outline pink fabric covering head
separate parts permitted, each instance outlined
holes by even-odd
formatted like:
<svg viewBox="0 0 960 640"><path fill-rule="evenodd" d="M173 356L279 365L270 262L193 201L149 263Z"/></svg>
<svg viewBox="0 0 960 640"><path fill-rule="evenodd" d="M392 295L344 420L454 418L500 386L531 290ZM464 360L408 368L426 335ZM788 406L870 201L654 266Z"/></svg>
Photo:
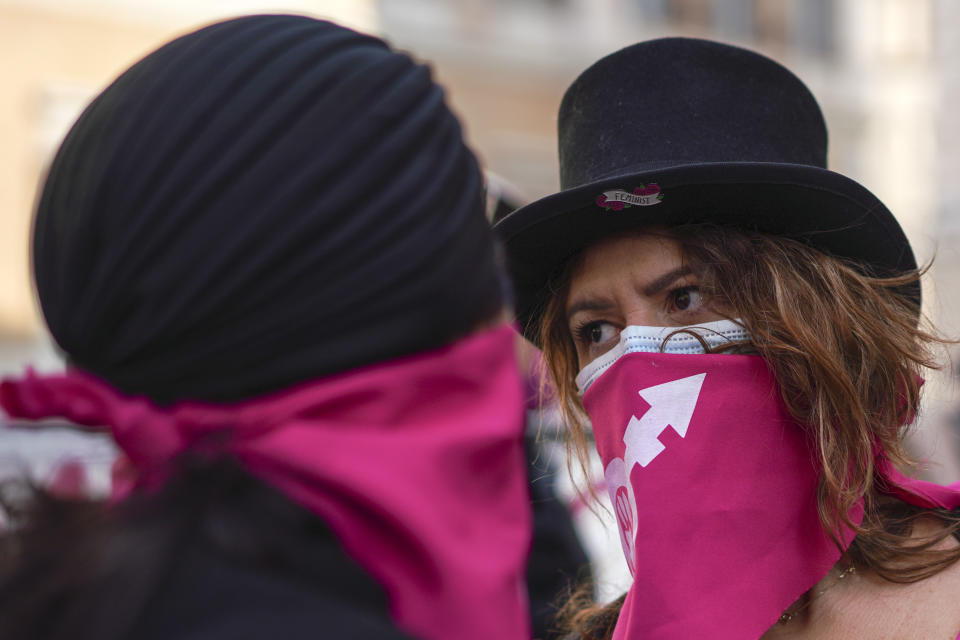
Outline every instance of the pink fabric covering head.
<svg viewBox="0 0 960 640"><path fill-rule="evenodd" d="M42 378L32 374L0 385L0 403L11 416L33 419L61 416L81 425L109 430L123 451L139 485L161 482L169 461L188 449L212 449L233 455L251 472L325 519L348 553L384 586L396 624L419 638L476 640L529 638L529 624L524 577L531 528L523 448L523 395L514 355L514 330L503 325L441 349L299 385L287 391L227 406L185 402L161 409L144 398L124 397L107 384L77 371Z"/></svg>
<svg viewBox="0 0 960 640"><path fill-rule="evenodd" d="M758 356L625 353L605 369L586 390L582 400L592 422L627 561L634 578L617 623L614 638L672 640L704 638L739 640L761 636L793 602L822 578L841 557L841 551L822 528L817 511L818 469L810 435L788 415L767 364ZM881 471L891 494L918 505L951 507L960 504L960 491L904 477L881 458ZM846 529L839 540L845 549L852 541L853 532ZM858 525L863 515L861 502L849 516Z"/></svg>

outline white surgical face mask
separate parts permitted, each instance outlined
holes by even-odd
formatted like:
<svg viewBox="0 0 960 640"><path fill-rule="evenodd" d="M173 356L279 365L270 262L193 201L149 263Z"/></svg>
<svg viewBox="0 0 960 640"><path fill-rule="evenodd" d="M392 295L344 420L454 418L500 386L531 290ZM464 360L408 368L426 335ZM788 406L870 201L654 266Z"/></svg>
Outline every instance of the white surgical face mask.
<svg viewBox="0 0 960 640"><path fill-rule="evenodd" d="M580 394L584 393L595 380L618 359L627 353L646 352L674 354L704 354L705 350L698 336L712 349L734 342L749 341L749 334L746 329L735 321L724 319L690 326L671 327L627 326L620 334L620 340L617 345L588 364L581 370L576 379Z"/></svg>

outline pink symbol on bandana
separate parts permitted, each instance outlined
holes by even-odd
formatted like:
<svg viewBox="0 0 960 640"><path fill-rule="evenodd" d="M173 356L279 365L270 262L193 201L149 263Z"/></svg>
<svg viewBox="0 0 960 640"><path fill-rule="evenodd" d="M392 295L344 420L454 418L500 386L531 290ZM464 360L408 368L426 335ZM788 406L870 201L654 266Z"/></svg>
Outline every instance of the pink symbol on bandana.
<svg viewBox="0 0 960 640"><path fill-rule="evenodd" d="M636 505L630 475L636 465L645 468L666 449L658 438L669 425L683 439L686 435L706 374L702 373L639 390L639 394L650 406L641 418L631 416L623 437L625 448L623 458L614 458L605 468L605 478L617 521L625 554L631 574L635 574L634 557L638 522Z"/></svg>
<svg viewBox="0 0 960 640"><path fill-rule="evenodd" d="M616 490L613 502L617 521L620 530L625 537L635 540L633 507L632 504L632 497L625 486L620 486ZM633 573L632 558L628 558L628 563L631 564L631 573Z"/></svg>
<svg viewBox="0 0 960 640"><path fill-rule="evenodd" d="M635 574L634 559L634 546L636 538L637 510L632 486L622 458L615 458L605 467L605 480L611 500L613 504L622 546L631 576Z"/></svg>

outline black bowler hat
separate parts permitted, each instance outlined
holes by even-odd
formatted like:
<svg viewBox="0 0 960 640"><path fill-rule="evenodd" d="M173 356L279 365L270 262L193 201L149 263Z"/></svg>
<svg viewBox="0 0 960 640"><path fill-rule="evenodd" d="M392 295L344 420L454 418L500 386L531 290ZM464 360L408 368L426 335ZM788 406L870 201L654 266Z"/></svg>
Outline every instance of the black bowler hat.
<svg viewBox="0 0 960 640"><path fill-rule="evenodd" d="M561 191L522 207L494 226L505 243L516 290L518 319L530 338L549 294L549 280L565 261L593 242L608 235L645 226L708 222L796 238L828 254L853 261L865 273L886 277L916 269L916 261L902 229L883 203L857 182L826 169L827 132L819 106L803 82L780 64L749 50L700 39L664 38L635 44L603 58L581 74L563 96L558 118ZM918 284L909 293L919 304L920 292Z"/></svg>

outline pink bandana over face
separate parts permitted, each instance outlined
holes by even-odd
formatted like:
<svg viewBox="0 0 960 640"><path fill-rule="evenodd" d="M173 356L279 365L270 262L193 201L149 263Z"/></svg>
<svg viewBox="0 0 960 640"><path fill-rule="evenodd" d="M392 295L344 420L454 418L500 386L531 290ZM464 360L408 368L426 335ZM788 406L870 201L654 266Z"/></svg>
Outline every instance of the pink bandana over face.
<svg viewBox="0 0 960 640"><path fill-rule="evenodd" d="M44 378L33 375L0 384L0 403L11 416L30 419L57 417L110 431L124 453L135 486L154 481L173 458L188 449L211 446L234 455L246 469L323 518L352 557L385 588L396 625L416 637L431 640L522 640L530 636L524 577L531 526L523 444L523 392L514 355L514 330L506 326L480 333L445 348L329 377L261 398L229 405L186 402L161 409L143 398L124 396L103 382L76 371Z"/></svg>
<svg viewBox="0 0 960 640"><path fill-rule="evenodd" d="M685 640L697 638L740 640L762 636L791 604L820 580L842 555L821 526L817 509L818 470L812 439L786 412L771 372L760 356L622 352L593 362L579 376L584 406L590 416L626 559L633 578L613 636L615 640ZM885 491L909 503L927 507L955 508L960 505L960 485L945 487L906 477L881 456L877 460ZM857 525L863 518L861 502L849 516ZM846 549L855 536L846 530L840 541Z"/></svg>
<svg viewBox="0 0 960 640"><path fill-rule="evenodd" d="M582 402L590 415L624 549L634 579L621 612L614 638L675 640L695 638L742 640L761 636L796 599L826 574L842 555L822 529L817 512L817 471L808 439L782 408L771 373L760 356L627 353L606 369L585 392Z"/></svg>

